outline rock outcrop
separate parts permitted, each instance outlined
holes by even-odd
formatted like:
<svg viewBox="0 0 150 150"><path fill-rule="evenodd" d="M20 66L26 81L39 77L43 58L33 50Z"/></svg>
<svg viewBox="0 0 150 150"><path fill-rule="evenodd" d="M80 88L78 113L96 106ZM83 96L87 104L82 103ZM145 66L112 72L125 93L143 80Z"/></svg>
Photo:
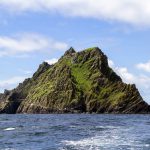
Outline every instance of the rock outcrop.
<svg viewBox="0 0 150 150"><path fill-rule="evenodd" d="M5 90L4 94L0 94L0 113L82 113L86 112L93 113L150 113L150 106L145 102L143 100L140 94L135 85L132 85L123 83L121 78L108 66L108 62L107 57L99 48L95 47L94 48L90 48L80 52L77 52L72 48L65 52L64 56L61 57L58 62L53 65L49 65L49 64L45 62L39 66L39 68L32 78L27 79L16 88L10 91Z"/></svg>

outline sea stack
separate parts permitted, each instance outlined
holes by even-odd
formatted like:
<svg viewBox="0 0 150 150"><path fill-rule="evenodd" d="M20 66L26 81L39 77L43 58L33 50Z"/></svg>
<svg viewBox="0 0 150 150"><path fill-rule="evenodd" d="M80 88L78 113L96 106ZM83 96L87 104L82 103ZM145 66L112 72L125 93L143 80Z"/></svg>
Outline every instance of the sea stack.
<svg viewBox="0 0 150 150"><path fill-rule="evenodd" d="M40 65L38 69L34 74L32 78L27 79L16 88L9 91L5 90L4 94L0 94L0 113L7 113L11 114L20 113L119 113L123 114L140 113L150 113L150 107L142 98L138 90L134 84L132 85L124 83L120 77L109 67L108 62L107 56L97 47L90 48L79 52L77 52L71 47L54 65L49 65L48 63L44 62Z"/></svg>

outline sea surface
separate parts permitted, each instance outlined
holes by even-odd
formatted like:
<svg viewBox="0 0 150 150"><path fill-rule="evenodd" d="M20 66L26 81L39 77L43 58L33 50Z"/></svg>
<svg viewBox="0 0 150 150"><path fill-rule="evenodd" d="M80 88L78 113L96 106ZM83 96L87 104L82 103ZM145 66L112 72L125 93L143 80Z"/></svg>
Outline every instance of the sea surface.
<svg viewBox="0 0 150 150"><path fill-rule="evenodd" d="M65 114L61 115L51 114L49 115L0 115L0 150L150 150L150 115L108 115L86 114Z"/></svg>

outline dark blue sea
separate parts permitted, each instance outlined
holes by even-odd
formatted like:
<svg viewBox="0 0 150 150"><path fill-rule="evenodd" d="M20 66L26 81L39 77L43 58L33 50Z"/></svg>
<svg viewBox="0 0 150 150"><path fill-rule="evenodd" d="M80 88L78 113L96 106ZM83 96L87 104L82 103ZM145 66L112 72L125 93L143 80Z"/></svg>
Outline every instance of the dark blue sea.
<svg viewBox="0 0 150 150"><path fill-rule="evenodd" d="M0 115L0 150L150 150L150 115L104 115L90 114L92 115L84 114L72 114L56 115Z"/></svg>

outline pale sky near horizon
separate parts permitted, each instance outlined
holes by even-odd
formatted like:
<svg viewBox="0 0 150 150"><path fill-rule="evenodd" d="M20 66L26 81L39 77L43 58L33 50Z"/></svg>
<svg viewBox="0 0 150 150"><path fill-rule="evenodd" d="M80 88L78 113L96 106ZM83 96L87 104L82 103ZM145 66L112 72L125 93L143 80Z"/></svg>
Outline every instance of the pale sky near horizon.
<svg viewBox="0 0 150 150"><path fill-rule="evenodd" d="M125 83L135 83L145 101L146 101L150 104L150 0L113 0L113 4L111 0L0 0L0 76L0 92L2 92L6 89L11 89L15 87L26 78L31 77L38 67L43 61L48 61L49 63L53 63L57 61L69 47L73 47L78 51L90 47L98 46L108 56L110 65L122 78Z"/></svg>

